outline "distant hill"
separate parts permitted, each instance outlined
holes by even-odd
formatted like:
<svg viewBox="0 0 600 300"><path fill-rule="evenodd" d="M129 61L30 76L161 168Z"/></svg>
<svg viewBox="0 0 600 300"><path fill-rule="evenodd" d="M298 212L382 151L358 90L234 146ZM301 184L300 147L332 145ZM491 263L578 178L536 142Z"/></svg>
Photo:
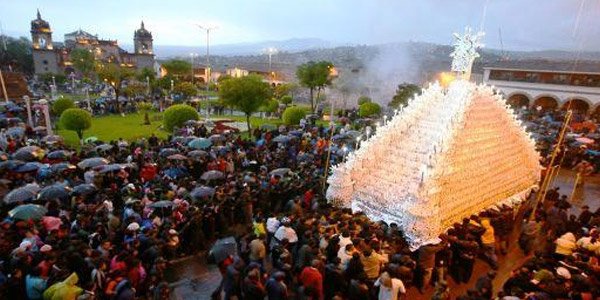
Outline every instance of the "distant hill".
<svg viewBox="0 0 600 300"><path fill-rule="evenodd" d="M211 65L217 70L238 67L253 70L268 70L268 58L264 50L269 47L275 47L280 51L272 57L272 69L282 74L286 80L294 81L297 66L305 62L324 60L331 61L340 72L339 78L334 81L334 87L326 89L327 97L340 98L349 105L353 105L359 95L365 95L382 104L386 104L394 94L398 83L409 82L420 84L435 81L439 73L450 70L451 60L449 56L452 46L420 42L408 42L373 45L337 45L318 39L293 39L291 40L216 46L211 48ZM482 74L483 66L505 61L535 60L540 61L573 63L578 59L582 64L586 61L600 61L600 52L585 52L581 53L551 50L526 52L522 51L504 51L484 48L481 52L481 57L476 60L473 69L473 74ZM159 60L176 57L188 60L191 52L202 54L205 48L198 47L156 46L156 50ZM303 91L298 97L304 99L308 97ZM196 63L202 64L205 58L201 57Z"/></svg>
<svg viewBox="0 0 600 300"><path fill-rule="evenodd" d="M210 47L210 52L219 55L231 56L232 55L254 55L264 53L266 49L272 47L280 51L298 52L311 49L328 48L336 46L330 42L315 38L296 38L292 39L279 41L267 41L252 43L243 43L235 44L215 45ZM198 40L198 46L186 46L164 45L154 45L155 52L159 57L164 58L189 55L189 53L205 53L206 49L204 40Z"/></svg>

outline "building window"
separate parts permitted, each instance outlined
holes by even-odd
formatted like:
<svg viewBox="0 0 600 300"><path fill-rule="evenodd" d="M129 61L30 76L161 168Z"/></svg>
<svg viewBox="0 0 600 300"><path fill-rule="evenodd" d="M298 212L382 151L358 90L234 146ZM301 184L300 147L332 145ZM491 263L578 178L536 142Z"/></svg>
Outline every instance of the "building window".
<svg viewBox="0 0 600 300"><path fill-rule="evenodd" d="M44 65L48 65L48 61L47 60L43 60L42 62Z"/></svg>

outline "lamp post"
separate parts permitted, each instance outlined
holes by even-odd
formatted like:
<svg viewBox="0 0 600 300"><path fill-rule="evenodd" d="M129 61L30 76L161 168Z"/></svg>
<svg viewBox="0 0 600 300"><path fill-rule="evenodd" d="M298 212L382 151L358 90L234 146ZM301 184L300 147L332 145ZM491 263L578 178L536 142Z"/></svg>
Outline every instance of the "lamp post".
<svg viewBox="0 0 600 300"><path fill-rule="evenodd" d="M206 112L206 120L210 119L210 109L209 94L210 80L211 82L210 73L210 66L209 51L210 31L217 28L216 26L207 26L197 25L199 28L206 31L206 65L205 70L206 82L206 99L207 103Z"/></svg>
<svg viewBox="0 0 600 300"><path fill-rule="evenodd" d="M57 96L56 93L57 95L57 89L55 80L55 76L52 76L52 81L53 85L52 83L51 94L52 100L56 100Z"/></svg>
<svg viewBox="0 0 600 300"><path fill-rule="evenodd" d="M273 48L274 47L270 47L267 49L268 59L268 70L271 81L272 82L274 78L274 74L272 71L272 55L277 53L277 49Z"/></svg>
<svg viewBox="0 0 600 300"><path fill-rule="evenodd" d="M148 96L150 96L151 92L149 80L149 76L146 76L147 93Z"/></svg>

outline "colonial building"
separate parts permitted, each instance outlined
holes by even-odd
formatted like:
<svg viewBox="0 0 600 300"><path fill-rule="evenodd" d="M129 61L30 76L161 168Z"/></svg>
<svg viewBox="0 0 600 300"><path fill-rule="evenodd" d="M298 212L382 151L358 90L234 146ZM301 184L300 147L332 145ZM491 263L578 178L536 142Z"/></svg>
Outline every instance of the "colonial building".
<svg viewBox="0 0 600 300"><path fill-rule="evenodd" d="M151 32L146 29L142 21L141 27L134 32L134 52L132 53L126 51L119 46L116 40L107 40L99 39L97 35L93 35L80 29L64 35L64 43L59 43L53 42L52 35L52 31L48 22L42 19L39 10L36 19L31 22L31 33L32 39L34 68L36 74L52 73L61 74L69 74L75 71L72 65L70 54L74 49L84 49L93 53L96 60L107 63L117 63L124 67L130 67L139 70L146 68L154 69L155 62L153 50L153 40Z"/></svg>
<svg viewBox="0 0 600 300"><path fill-rule="evenodd" d="M570 108L581 113L600 114L600 62L576 61L556 61L532 60L530 61L508 61L484 66L484 83L497 87L506 97L510 105L532 107L541 109Z"/></svg>

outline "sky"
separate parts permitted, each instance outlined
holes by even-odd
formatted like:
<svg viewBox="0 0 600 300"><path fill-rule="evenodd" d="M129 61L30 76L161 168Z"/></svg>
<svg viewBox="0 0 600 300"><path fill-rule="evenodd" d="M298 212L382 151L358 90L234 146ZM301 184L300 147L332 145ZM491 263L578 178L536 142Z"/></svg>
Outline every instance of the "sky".
<svg viewBox="0 0 600 300"><path fill-rule="evenodd" d="M218 26L211 34L211 44L232 44L298 38L318 38L337 44L374 44L409 41L418 41L448 44L452 42L452 32L463 32L465 25L477 29L481 27L487 32L484 41L487 48L500 48L500 34L505 50L538 50L553 49L579 51L600 51L600 0L355 0L161 0L102 0L98 1L80 0L0 0L0 20L4 34L29 37L30 21L36 17L36 9L40 9L42 18L50 22L54 40L62 41L64 34L80 28L105 39L117 39L121 45L132 45L133 33L143 19L147 29L153 33L155 44L197 46L205 44L205 35L196 24Z"/></svg>

